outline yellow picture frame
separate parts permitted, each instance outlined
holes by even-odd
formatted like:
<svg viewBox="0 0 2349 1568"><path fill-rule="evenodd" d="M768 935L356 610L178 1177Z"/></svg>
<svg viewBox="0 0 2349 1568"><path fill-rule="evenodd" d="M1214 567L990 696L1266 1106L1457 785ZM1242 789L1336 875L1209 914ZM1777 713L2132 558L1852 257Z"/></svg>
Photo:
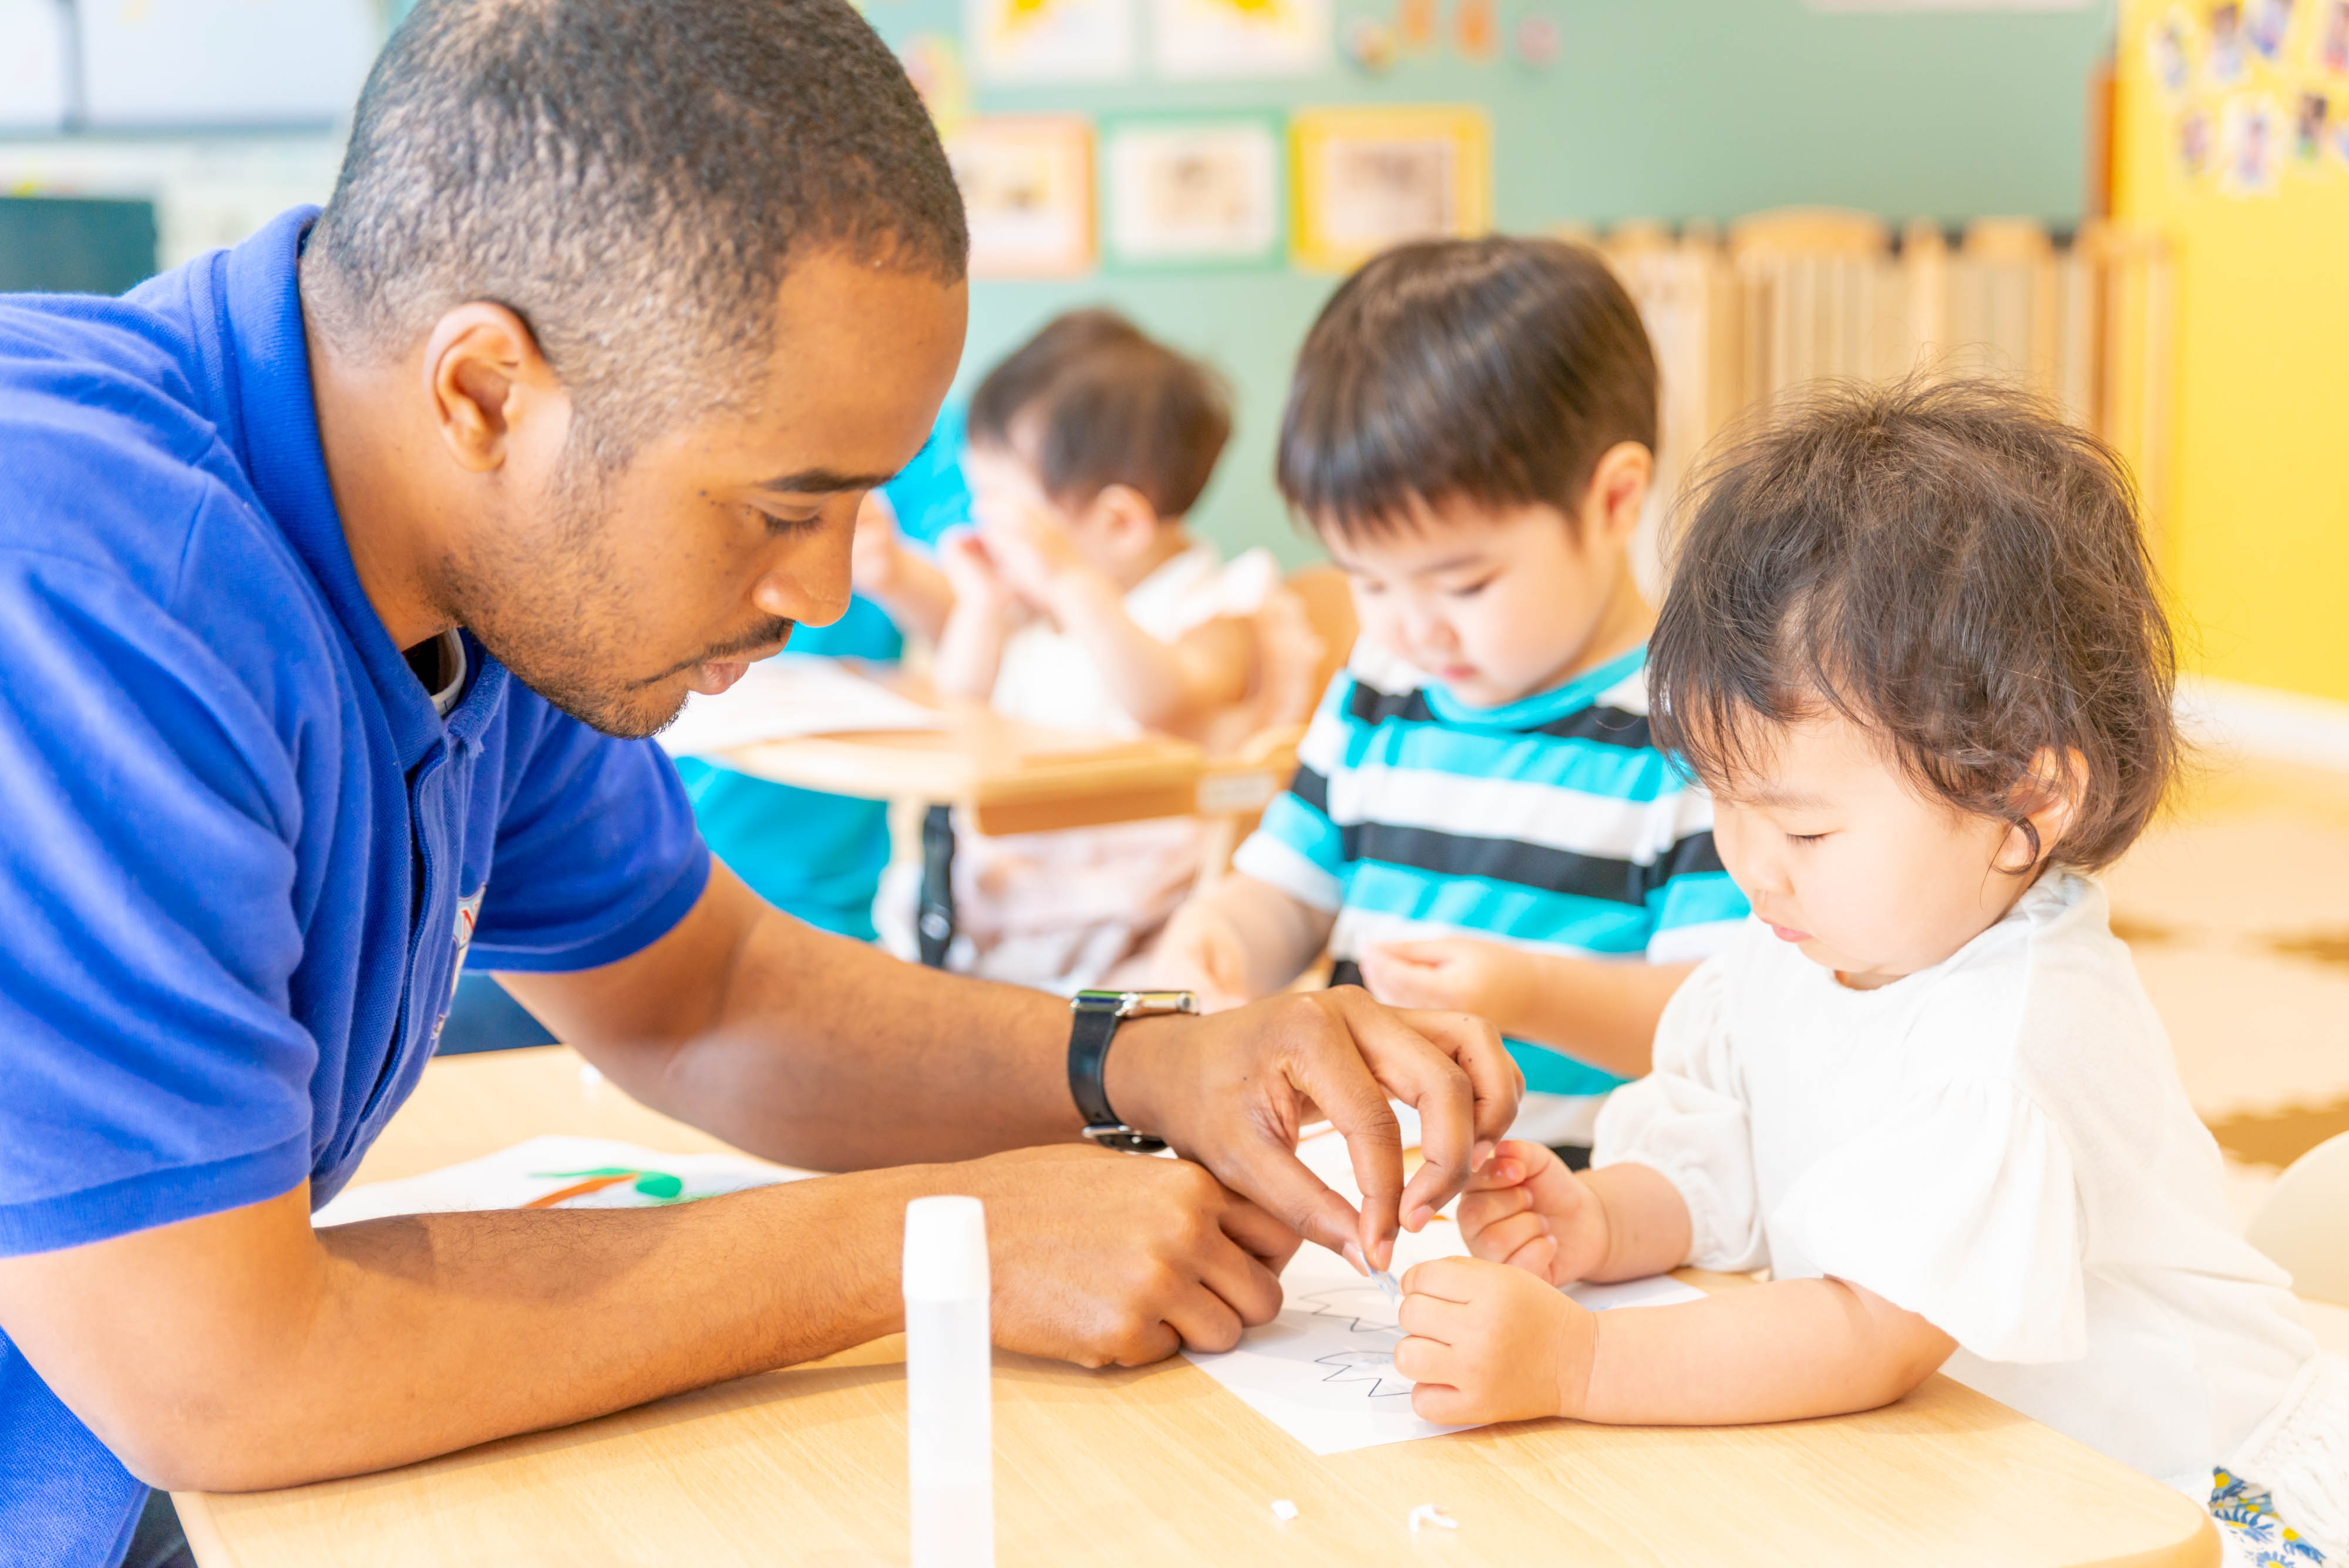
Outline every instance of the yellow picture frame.
<svg viewBox="0 0 2349 1568"><path fill-rule="evenodd" d="M1314 106L1293 111L1290 120L1293 261L1300 270L1343 274L1390 245L1418 237L1473 237L1489 232L1492 223L1491 128L1484 109L1472 105Z"/></svg>

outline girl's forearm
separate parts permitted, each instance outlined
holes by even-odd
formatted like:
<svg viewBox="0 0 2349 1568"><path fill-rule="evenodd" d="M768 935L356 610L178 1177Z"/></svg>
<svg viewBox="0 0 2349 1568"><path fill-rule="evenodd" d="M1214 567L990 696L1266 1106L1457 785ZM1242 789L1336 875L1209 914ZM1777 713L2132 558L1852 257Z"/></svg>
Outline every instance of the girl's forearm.
<svg viewBox="0 0 2349 1568"><path fill-rule="evenodd" d="M1133 621L1113 584L1093 573L1072 575L1052 598L1053 614L1063 628L1087 650L1114 701L1138 724L1148 730L1181 733L1219 708L1246 695L1246 644L1234 637L1187 638L1183 645L1162 641ZM1200 640L1213 645L1204 650L1187 645Z"/></svg>
<svg viewBox="0 0 2349 1568"><path fill-rule="evenodd" d="M1597 1423L1633 1425L1733 1425L1805 1418L1874 1408L1901 1397L1936 1370L1955 1348L1954 1341L1930 1323L1863 1289L1834 1279L1806 1279L1728 1291L1699 1302L1660 1307L1623 1309L1591 1314L1592 1347L1580 1398L1561 1413Z"/></svg>
<svg viewBox="0 0 2349 1568"><path fill-rule="evenodd" d="M1675 1184L1651 1167L1621 1163L1586 1172L1579 1180L1597 1199L1606 1219L1608 1247L1602 1262L1584 1277L1599 1282L1646 1278L1685 1265L1692 1244L1692 1227L1687 1206Z"/></svg>
<svg viewBox="0 0 2349 1568"><path fill-rule="evenodd" d="M894 545L895 557L885 582L875 586L870 596L902 629L909 630L934 646L940 641L957 599L946 573L921 553L900 543Z"/></svg>
<svg viewBox="0 0 2349 1568"><path fill-rule="evenodd" d="M991 696L1009 631L1006 616L997 607L966 600L957 600L939 638L931 679L937 689L946 694L982 701Z"/></svg>

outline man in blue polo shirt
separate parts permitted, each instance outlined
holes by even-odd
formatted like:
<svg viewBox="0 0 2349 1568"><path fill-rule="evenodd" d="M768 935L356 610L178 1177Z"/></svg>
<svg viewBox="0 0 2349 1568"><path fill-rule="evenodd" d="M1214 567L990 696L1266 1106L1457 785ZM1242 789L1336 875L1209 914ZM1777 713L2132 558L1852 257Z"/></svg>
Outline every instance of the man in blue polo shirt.
<svg viewBox="0 0 2349 1568"><path fill-rule="evenodd" d="M962 211L936 139L895 61L843 0L422 0L370 77L335 199L114 300L0 300L0 1563L116 1563L150 1487L261 1488L372 1469L841 1348L894 1327L903 1204L942 1189L987 1201L1001 1342L1095 1364L1226 1344L1278 1309L1277 1267L1299 1233L1383 1259L1398 1222L1422 1223L1510 1117L1518 1084L1488 1026L1386 1011L1349 992L1205 1018L1077 1015L1047 995L921 971L781 915L709 860L668 763L642 736L848 601L851 523L862 494L915 456L951 378L964 332ZM845 1174L664 1210L459 1214L311 1228L422 1073L466 950L630 1093L757 1152ZM1349 1132L1367 1199L1359 1216L1294 1159L1293 1130L1316 1106ZM1404 1185L1388 1094L1419 1106L1430 1165ZM1135 1159L1073 1141L1088 1124L1114 1147L1143 1128L1199 1162Z"/></svg>

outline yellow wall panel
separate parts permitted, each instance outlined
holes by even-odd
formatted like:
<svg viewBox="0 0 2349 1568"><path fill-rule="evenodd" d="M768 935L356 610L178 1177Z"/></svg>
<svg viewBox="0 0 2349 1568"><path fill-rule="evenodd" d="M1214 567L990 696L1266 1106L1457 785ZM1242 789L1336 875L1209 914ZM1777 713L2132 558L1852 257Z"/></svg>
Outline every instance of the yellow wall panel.
<svg viewBox="0 0 2349 1568"><path fill-rule="evenodd" d="M2225 7L2134 1L2124 7L2119 41L2115 215L2166 233L2174 246L2179 302L2176 414L2162 554L2188 624L2189 666L2225 680L2349 700L2349 71L2332 71L2323 47L2335 0L2298 0L2273 60L2240 40L2239 71L2225 52ZM2326 133L2314 159L2303 161L2294 142L2302 94L2314 89L2328 98ZM2195 170L2186 157L2193 115L2204 115L2205 162ZM2268 8L2256 0L2237 14L2256 17ZM2183 81L2163 67L2185 65Z"/></svg>

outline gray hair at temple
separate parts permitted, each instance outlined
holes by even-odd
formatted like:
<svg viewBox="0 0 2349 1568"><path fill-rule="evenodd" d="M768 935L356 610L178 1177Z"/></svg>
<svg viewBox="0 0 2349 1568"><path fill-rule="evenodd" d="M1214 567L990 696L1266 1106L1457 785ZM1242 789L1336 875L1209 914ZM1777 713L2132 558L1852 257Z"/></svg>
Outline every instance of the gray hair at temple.
<svg viewBox="0 0 2349 1568"><path fill-rule="evenodd" d="M774 302L792 260L810 248L841 247L862 262L959 281L968 244L962 204L936 133L898 60L845 0L420 0L389 41L364 88L336 191L310 236L302 279L305 312L338 348L389 359L407 349L450 308L476 299L502 303L525 320L580 410L577 436L599 467L617 467L648 438L704 413L756 399L771 351Z"/></svg>

